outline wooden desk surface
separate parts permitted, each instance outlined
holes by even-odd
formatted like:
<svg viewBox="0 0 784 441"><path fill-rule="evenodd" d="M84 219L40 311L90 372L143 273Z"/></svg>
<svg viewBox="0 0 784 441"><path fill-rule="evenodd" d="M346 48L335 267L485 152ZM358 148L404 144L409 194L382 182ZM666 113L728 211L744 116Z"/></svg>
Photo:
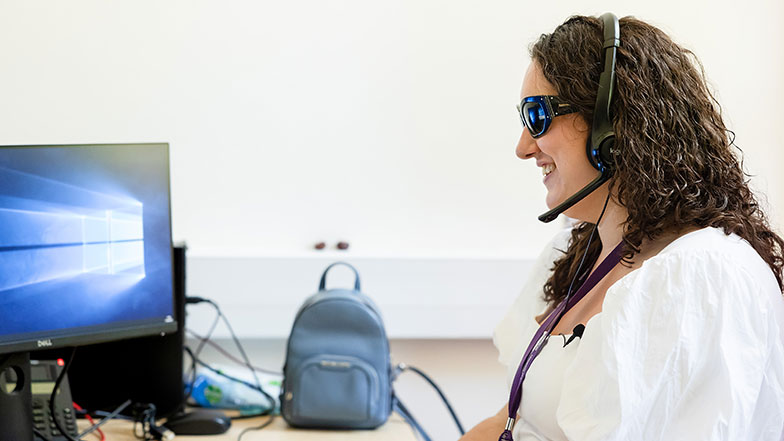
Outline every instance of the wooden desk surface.
<svg viewBox="0 0 784 441"><path fill-rule="evenodd" d="M353 440L396 441L417 440L409 425L397 415L392 414L386 424L374 430L340 431L310 430L294 429L289 427L281 416L276 416L272 424L259 431L249 431L242 437L242 441L304 441L315 440L332 441ZM206 440L225 441L236 441L240 433L246 428L258 426L265 422L267 417L260 417L251 419L234 421L229 431L223 435L200 436L176 436L175 441L202 441ZM101 427L108 441L138 441L133 434L133 425L130 421L113 420ZM78 425L82 431L90 426L87 421L80 420ZM84 440L98 439L91 434Z"/></svg>

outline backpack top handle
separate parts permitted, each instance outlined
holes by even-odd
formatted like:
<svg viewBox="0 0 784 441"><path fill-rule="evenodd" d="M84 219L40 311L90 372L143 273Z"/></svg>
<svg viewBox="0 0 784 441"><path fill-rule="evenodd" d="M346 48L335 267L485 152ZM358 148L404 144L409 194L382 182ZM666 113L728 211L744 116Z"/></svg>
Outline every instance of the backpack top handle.
<svg viewBox="0 0 784 441"><path fill-rule="evenodd" d="M355 276L355 281L354 290L357 292L361 292L360 285L360 280L359 275L356 269L351 265L345 262L336 262L331 264L325 269L320 281L319 291L324 291L326 287L326 279L328 271L332 268L337 265L343 265L348 267L354 272Z"/></svg>

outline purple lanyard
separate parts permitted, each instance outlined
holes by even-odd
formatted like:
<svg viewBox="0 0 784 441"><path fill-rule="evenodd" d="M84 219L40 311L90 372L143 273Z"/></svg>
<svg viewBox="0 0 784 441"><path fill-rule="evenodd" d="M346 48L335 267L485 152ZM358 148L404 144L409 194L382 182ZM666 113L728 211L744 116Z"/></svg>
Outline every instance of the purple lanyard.
<svg viewBox="0 0 784 441"><path fill-rule="evenodd" d="M522 398L522 383L533 361L543 349L546 338L566 311L570 309L577 303L600 281L605 277L607 273L619 263L622 257L622 248L623 242L620 242L600 264L597 268L588 278L574 295L559 304L544 321L536 332L523 356L513 381L508 406L509 415L505 429L498 441L513 441L512 433L511 431L516 419L516 415Z"/></svg>

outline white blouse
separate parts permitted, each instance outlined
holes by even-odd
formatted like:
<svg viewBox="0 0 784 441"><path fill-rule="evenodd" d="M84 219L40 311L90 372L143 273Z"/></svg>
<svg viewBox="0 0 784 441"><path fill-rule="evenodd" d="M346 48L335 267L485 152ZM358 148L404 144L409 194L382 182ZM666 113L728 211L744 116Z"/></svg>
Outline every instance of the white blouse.
<svg viewBox="0 0 784 441"><path fill-rule="evenodd" d="M602 441L617 440L742 440L781 441L784 437L784 299L772 271L746 241L715 228L706 228L682 236L615 283L606 292L601 312L587 321L583 335L563 348L563 337L553 335L527 374L514 435L515 441L544 440ZM566 247L569 230L560 233L535 263L525 288L495 330L494 340L501 362L507 366L510 385L523 353L539 325L533 319L546 308L540 297L554 261Z"/></svg>

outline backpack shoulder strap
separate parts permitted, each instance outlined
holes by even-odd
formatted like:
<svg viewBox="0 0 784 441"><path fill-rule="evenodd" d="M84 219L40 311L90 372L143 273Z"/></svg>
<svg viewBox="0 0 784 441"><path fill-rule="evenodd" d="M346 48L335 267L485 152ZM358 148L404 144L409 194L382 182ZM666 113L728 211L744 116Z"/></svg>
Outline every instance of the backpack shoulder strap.
<svg viewBox="0 0 784 441"><path fill-rule="evenodd" d="M431 441L431 439L417 420L413 416L407 408L403 404L396 395L393 394L392 401L393 399L393 410L397 412L412 428L422 441Z"/></svg>

